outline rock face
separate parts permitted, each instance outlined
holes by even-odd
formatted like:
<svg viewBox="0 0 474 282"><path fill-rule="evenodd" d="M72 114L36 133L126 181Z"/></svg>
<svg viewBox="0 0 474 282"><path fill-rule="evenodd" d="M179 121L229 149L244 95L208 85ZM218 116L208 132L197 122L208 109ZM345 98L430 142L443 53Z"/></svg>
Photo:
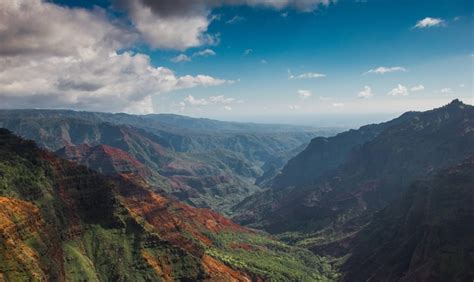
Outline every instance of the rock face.
<svg viewBox="0 0 474 282"><path fill-rule="evenodd" d="M474 158L469 158L460 164L442 171L429 180L414 182L400 200L393 203L375 215L374 219L353 241L352 254L342 268L346 273L343 280L351 281L471 281L474 277L474 259L472 255L474 248L474 175Z"/></svg>
<svg viewBox="0 0 474 282"><path fill-rule="evenodd" d="M154 193L145 183L128 178L126 174L107 177L71 162L59 159L51 153L38 149L34 142L23 140L0 128L0 278L7 281L41 280L52 281L126 281L193 280L255 281L268 279L285 280L297 280L307 276L316 279L333 278L338 277L326 261L305 250L288 246L240 226L210 210L194 208ZM117 163L123 165L122 160L134 161L124 157ZM99 151L108 151L102 147ZM253 248L242 247L249 245Z"/></svg>
<svg viewBox="0 0 474 282"><path fill-rule="evenodd" d="M331 164L320 172L321 162L316 162L314 174L319 175L315 179L300 185L301 179L295 178L295 184L288 187L275 187L247 199L237 206L236 212L241 214L234 218L240 223L263 228L272 233L294 232L296 234L286 234L286 239L291 242L299 242L316 251L324 251L335 250L339 253L356 232L370 222L371 215L402 195L407 186L414 180L428 176L443 168L456 164L468 156L474 155L474 107L456 100L443 107L426 112L405 114L390 126L386 127L373 138L351 149L344 162L335 168ZM295 158L302 171L311 171L313 168L312 157L305 159L305 151ZM312 141L313 146L318 142Z"/></svg>
<svg viewBox="0 0 474 282"><path fill-rule="evenodd" d="M332 137L317 137L311 140L310 144L301 152L287 163L280 174L276 176L272 183L272 187L277 188L282 188L292 186L307 186L315 183L319 177L327 171L336 168L347 160L350 156L351 152L367 142L372 140L383 131L388 128L401 123L411 118L417 114L413 112L408 112L398 118L384 123L367 125L362 127L357 130L351 130L340 133Z"/></svg>
<svg viewBox="0 0 474 282"><path fill-rule="evenodd" d="M19 281L25 281L31 279L39 281L44 281L49 278L55 280L64 276L64 269L60 267L56 268L55 265L62 265L62 256L61 247L58 240L59 238L49 231L38 207L29 202L11 198L4 197L0 197L0 278L7 278ZM35 246L33 246L27 242L35 242Z"/></svg>
<svg viewBox="0 0 474 282"><path fill-rule="evenodd" d="M118 148L105 145L90 146L86 144L82 144L77 146L72 145L68 145L56 152L57 155L63 158L68 159L82 165L84 165L98 172L109 175L118 174L139 174L145 178L150 175L150 170L145 167L142 163L126 152Z"/></svg>
<svg viewBox="0 0 474 282"><path fill-rule="evenodd" d="M227 212L231 206L260 189L254 183L256 179L268 170L266 162L276 162L278 171L287 157L287 151L291 151L308 142L317 133L306 128L282 126L230 123L168 115L137 116L121 114L44 110L0 110L0 127L4 127L25 138L33 140L41 147L56 152L61 156L107 174L115 173L122 174L128 171L139 171L148 183L184 202L199 207L211 208L221 212ZM319 134L332 134L335 130L321 130Z"/></svg>

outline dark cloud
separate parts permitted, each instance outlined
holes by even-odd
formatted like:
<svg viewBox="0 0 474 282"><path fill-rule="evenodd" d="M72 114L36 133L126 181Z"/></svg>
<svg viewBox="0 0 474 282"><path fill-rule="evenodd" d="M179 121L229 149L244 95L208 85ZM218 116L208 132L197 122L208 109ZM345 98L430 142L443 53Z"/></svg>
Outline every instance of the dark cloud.
<svg viewBox="0 0 474 282"><path fill-rule="evenodd" d="M224 6L236 6L241 5L270 7L271 8L280 9L288 7L303 11L311 11L315 9L320 5L327 5L335 1L331 0L121 0L124 1L141 1L144 5L148 7L156 14L162 17L175 16L188 16L193 14L206 12L214 8Z"/></svg>
<svg viewBox="0 0 474 282"><path fill-rule="evenodd" d="M103 87L104 86L98 83L97 83L81 81L77 81L64 79L59 79L57 83L57 87L59 90L66 91L73 90L91 92L95 91Z"/></svg>
<svg viewBox="0 0 474 282"><path fill-rule="evenodd" d="M136 40L129 40L137 33L109 18L104 11L64 7L39 0L24 0L4 1L0 0L0 107L41 107L53 108L57 107L106 111L123 111L137 113L153 113L152 96L171 91L201 86L212 86L226 83L227 81L204 75L189 76L178 76L169 68L152 66L149 56L144 54L126 51L129 45Z"/></svg>
<svg viewBox="0 0 474 282"><path fill-rule="evenodd" d="M187 16L199 13L199 14L204 13L213 8L219 5L222 1L210 0L157 0L159 1L151 0L137 0L142 2L146 6L152 9L154 13L162 17L177 16Z"/></svg>
<svg viewBox="0 0 474 282"><path fill-rule="evenodd" d="M326 6L336 0L116 0L117 6L128 14L134 26L141 36L143 41L147 42L152 48L183 50L204 45L212 45L218 42L218 36L207 33L208 27L214 18L210 16L213 8L225 6L235 6L244 5L254 7L260 7L278 10L289 8L304 12L312 11L316 9L321 5Z"/></svg>

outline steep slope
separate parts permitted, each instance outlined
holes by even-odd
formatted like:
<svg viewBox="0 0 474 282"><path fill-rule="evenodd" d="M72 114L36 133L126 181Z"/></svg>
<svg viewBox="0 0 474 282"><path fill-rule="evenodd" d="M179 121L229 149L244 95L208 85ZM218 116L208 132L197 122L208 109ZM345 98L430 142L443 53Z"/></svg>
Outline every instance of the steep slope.
<svg viewBox="0 0 474 282"><path fill-rule="evenodd" d="M293 149L287 151L281 152L268 160L263 164L262 168L264 173L256 179L256 184L262 187L270 187L274 184L274 180L281 172L288 162L290 160L296 156L307 148L308 144L305 143L300 146Z"/></svg>
<svg viewBox="0 0 474 282"><path fill-rule="evenodd" d="M52 119L26 119L21 121L13 120L4 121L9 127L14 129L18 134L36 140L42 147L52 150L56 150L60 156L80 163L109 174L113 172L122 173L121 168L112 164L112 160L121 156L134 159L145 166L145 178L152 185L158 187L160 191L165 191L181 200L199 207L208 207L221 211L260 189L253 185L253 179L259 172L258 168L241 157L228 151L207 153L181 153L162 145L163 141L155 135L140 129L123 125L72 119ZM109 152L103 151L105 147ZM85 149L89 147L94 149Z"/></svg>
<svg viewBox="0 0 474 282"><path fill-rule="evenodd" d="M171 184L169 180L161 175L155 170L153 170L139 161L134 157L128 153L118 148L105 145L90 146L86 144L79 145L68 145L54 153L60 157L88 167L89 168L102 174L111 176L118 175L128 178L140 183L144 182L151 186L155 192L166 193L171 194Z"/></svg>
<svg viewBox="0 0 474 282"><path fill-rule="evenodd" d="M312 248L317 252L327 248L333 253L332 244L345 245L344 240L362 228L370 219L370 214L382 208L395 198L399 197L410 182L430 174L441 168L454 164L474 153L474 107L464 104L456 100L446 106L434 110L416 114L410 119L385 129L372 140L365 143L352 151L348 159L336 169L326 171L312 184L297 187L275 188L247 199L238 206L240 216L235 218L238 222L264 228L273 233L296 232L281 235L285 240Z"/></svg>
<svg viewBox="0 0 474 282"><path fill-rule="evenodd" d="M293 186L298 186L311 185L326 171L336 168L347 160L351 152L363 144L374 139L379 134L384 130L390 127L404 122L416 115L416 112L408 112L393 120L384 123L367 125L355 130L351 130L343 132L331 137L317 137L311 140L310 144L301 152L287 163L280 174L276 176L272 182L272 186L278 188Z"/></svg>
<svg viewBox="0 0 474 282"><path fill-rule="evenodd" d="M3 280L106 281L210 280L245 281L268 279L286 280L334 278L336 274L324 260L302 249L290 247L237 225L212 211L194 208L153 193L147 186L127 179L125 175L112 178L103 176L84 167L59 159L52 154L38 149L32 141L25 141L13 135L8 130L0 129L0 227L0 276Z"/></svg>
<svg viewBox="0 0 474 282"><path fill-rule="evenodd" d="M210 208L224 213L229 212L229 208L248 196L262 189L253 184L257 177L261 176L268 167L264 165L269 159L284 158L283 153L308 141L315 133L303 128L287 126L230 123L176 116L171 123L165 116L137 116L121 114L44 110L0 110L0 124L23 137L34 140L41 146L49 150L56 151L62 156L101 171L105 169L107 174L114 168L118 174L123 172L117 165L110 165L111 156L104 158L93 154L89 157L80 153L81 159L73 155L88 146L92 147L99 153L99 145L106 145L108 149L126 153L146 167L148 171L146 180L151 184L181 200L198 207ZM209 127L207 131L189 127L197 123ZM332 130L323 130L320 134L329 134Z"/></svg>
<svg viewBox="0 0 474 282"><path fill-rule="evenodd" d="M56 152L56 155L70 160L86 166L100 173L109 175L114 174L137 174L145 176L145 174L150 173L148 169L143 164L126 152L121 149L105 145L90 146L86 144L76 146L72 145L68 145Z"/></svg>
<svg viewBox="0 0 474 282"><path fill-rule="evenodd" d="M352 254L343 267L346 273L344 281L378 281L382 280L397 281L472 281L474 277L474 259L472 255L474 251L474 178L474 158L469 158L459 165L444 170L428 180L415 182L407 191L402 198L375 215L374 219L354 240Z"/></svg>
<svg viewBox="0 0 474 282"><path fill-rule="evenodd" d="M30 202L4 197L0 197L0 277L2 280L6 278L19 281L26 281L30 279L40 281L44 281L50 278L54 280L58 279L64 275L64 269L60 267L56 268L55 265L62 265L62 254L60 245L57 237L49 231L38 207ZM44 256L49 257L48 261L44 261ZM30 242L34 242L35 246L32 246ZM46 268L48 274L44 273Z"/></svg>
<svg viewBox="0 0 474 282"><path fill-rule="evenodd" d="M226 152L209 155L205 154L188 154L174 153L162 148L151 140L140 135L125 135L120 138L124 144L119 146L128 147L129 153L119 148L106 145L97 145L92 147L86 144L76 145L68 145L55 153L59 156L87 166L92 169L109 175L116 174L138 177L144 180L152 186L155 191L164 192L180 200L198 207L209 207L219 211L225 211L227 207L239 201L244 197L260 189L251 184L251 178L256 175L255 168L250 164ZM236 175L233 171L238 171L240 175Z"/></svg>

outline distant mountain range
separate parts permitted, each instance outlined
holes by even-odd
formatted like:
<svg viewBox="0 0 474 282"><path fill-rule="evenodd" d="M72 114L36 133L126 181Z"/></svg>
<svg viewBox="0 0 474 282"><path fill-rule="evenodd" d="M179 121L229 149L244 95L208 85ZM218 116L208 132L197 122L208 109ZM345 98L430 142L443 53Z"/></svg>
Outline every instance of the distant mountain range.
<svg viewBox="0 0 474 282"><path fill-rule="evenodd" d="M197 119L174 115L149 115L143 116L58 110L0 110L0 127L4 127L25 138L34 140L42 147L52 151L57 151L58 155L108 174L129 171L140 171L140 175L159 191L164 191L178 199L198 207L207 207L222 212L228 211L231 206L261 189L254 184L257 178L265 174L268 167L267 162L278 163L277 167L271 166L272 171L278 171L294 153L295 148L300 148L316 135L329 135L337 133L337 129L324 129L318 130L309 128L283 125L267 125L227 122L204 119Z"/></svg>

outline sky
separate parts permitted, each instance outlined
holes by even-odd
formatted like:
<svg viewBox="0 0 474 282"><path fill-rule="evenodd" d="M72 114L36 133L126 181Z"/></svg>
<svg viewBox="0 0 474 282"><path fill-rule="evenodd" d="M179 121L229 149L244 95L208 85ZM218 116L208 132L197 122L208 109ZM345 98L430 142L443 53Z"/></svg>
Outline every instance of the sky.
<svg viewBox="0 0 474 282"><path fill-rule="evenodd" d="M474 56L473 1L467 0L223 0L96 0L90 1L68 0L49 1L31 0L0 0L0 108L54 108L139 114L170 113L227 120L309 124L318 123L330 125L384 120L409 110L425 110L441 106L455 98L473 104Z"/></svg>

